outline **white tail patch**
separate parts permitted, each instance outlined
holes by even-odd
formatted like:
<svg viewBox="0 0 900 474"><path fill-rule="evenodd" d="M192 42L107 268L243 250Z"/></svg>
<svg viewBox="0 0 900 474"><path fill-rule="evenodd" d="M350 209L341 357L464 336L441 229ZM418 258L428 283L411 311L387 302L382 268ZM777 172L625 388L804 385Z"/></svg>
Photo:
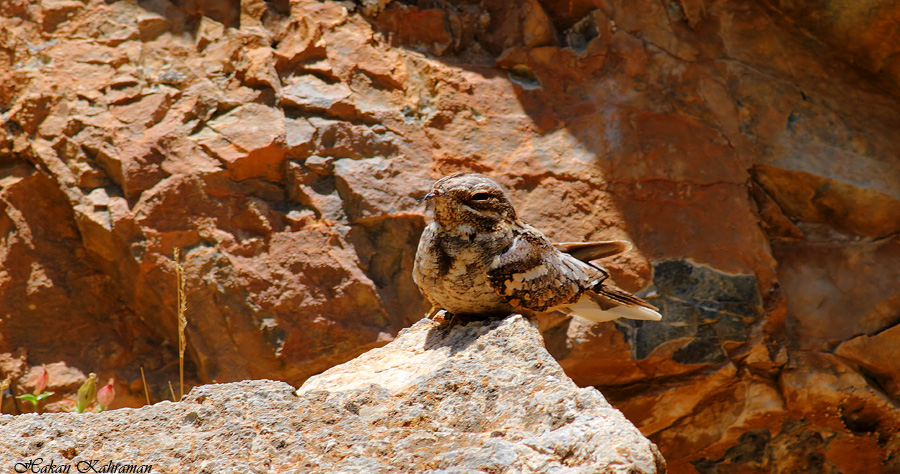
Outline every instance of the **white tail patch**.
<svg viewBox="0 0 900 474"><path fill-rule="evenodd" d="M598 322L612 321L620 318L624 318L638 320L645 320L658 321L662 319L661 314L651 309L640 306L616 306L606 310L602 309L596 302L586 295L573 304L568 306L567 311L569 313L587 320Z"/></svg>

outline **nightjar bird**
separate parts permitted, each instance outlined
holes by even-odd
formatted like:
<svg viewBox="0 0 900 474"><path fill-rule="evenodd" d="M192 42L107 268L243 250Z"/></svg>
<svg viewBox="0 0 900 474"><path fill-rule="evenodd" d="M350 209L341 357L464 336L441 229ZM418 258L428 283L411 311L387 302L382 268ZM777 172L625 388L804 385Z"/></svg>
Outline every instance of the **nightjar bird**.
<svg viewBox="0 0 900 474"><path fill-rule="evenodd" d="M516 312L527 314L559 310L592 321L606 321L622 318L659 321L662 317L654 306L610 284L606 270L587 262L628 250L630 245L623 241L552 243L543 233L519 219L503 188L487 177L476 174L456 174L437 180L424 198L433 208L433 221L425 228L418 245L412 277L422 293L433 304L431 316L441 309L453 314L495 314Z"/></svg>

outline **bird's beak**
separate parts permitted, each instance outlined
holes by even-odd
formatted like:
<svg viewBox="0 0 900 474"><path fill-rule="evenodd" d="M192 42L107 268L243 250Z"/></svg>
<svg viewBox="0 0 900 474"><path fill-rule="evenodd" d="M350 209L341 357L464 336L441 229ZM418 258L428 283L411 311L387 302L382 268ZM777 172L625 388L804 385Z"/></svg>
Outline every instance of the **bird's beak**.
<svg viewBox="0 0 900 474"><path fill-rule="evenodd" d="M421 201L428 201L435 197L441 196L444 194L439 191L435 190L432 190L423 197Z"/></svg>

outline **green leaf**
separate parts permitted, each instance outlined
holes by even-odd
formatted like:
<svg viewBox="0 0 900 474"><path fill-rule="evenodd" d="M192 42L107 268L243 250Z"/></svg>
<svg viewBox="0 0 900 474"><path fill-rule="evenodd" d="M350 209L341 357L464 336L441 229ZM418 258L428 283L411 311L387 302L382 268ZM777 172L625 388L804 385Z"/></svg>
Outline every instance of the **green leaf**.
<svg viewBox="0 0 900 474"><path fill-rule="evenodd" d="M54 392L44 392L38 395L37 394L36 400L39 401L44 399L54 394Z"/></svg>
<svg viewBox="0 0 900 474"><path fill-rule="evenodd" d="M36 404L38 400L34 395L30 394L24 394L16 397L16 398L26 400L32 403L32 404Z"/></svg>

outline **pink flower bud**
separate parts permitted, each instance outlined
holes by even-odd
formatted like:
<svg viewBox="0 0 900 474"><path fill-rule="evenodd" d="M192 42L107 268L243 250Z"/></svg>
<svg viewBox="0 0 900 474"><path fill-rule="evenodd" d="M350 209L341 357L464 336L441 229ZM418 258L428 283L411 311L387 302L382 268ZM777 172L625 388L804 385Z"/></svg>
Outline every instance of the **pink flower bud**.
<svg viewBox="0 0 900 474"><path fill-rule="evenodd" d="M97 394L97 400L100 411L104 411L108 409L115 396L114 383L114 379L110 378L108 382L105 386L101 388Z"/></svg>
<svg viewBox="0 0 900 474"><path fill-rule="evenodd" d="M43 372L36 382L34 391L34 395L39 395L44 392L49 380L49 374L45 367L43 367Z"/></svg>

